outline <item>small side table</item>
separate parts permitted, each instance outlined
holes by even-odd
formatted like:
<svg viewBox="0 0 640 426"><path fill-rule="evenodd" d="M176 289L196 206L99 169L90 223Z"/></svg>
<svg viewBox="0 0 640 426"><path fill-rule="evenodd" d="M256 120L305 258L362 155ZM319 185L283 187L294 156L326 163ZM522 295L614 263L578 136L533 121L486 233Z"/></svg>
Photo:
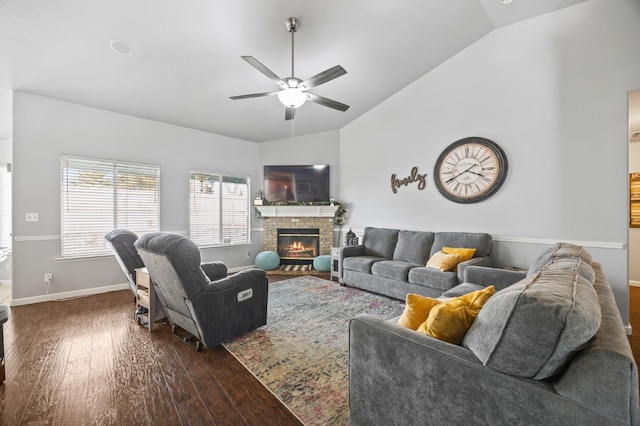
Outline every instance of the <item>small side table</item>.
<svg viewBox="0 0 640 426"><path fill-rule="evenodd" d="M163 318L164 314L162 308L159 304L154 288L153 284L146 267L135 269L136 275L136 284L137 288L136 299L136 304L138 308L143 307L147 309L147 314L138 319L147 326L150 332L154 330L155 326L155 322ZM142 320L145 316L147 324L145 324Z"/></svg>
<svg viewBox="0 0 640 426"><path fill-rule="evenodd" d="M340 256L342 248L340 247L331 247L331 280L332 282L335 276L339 283L341 276L341 265Z"/></svg>

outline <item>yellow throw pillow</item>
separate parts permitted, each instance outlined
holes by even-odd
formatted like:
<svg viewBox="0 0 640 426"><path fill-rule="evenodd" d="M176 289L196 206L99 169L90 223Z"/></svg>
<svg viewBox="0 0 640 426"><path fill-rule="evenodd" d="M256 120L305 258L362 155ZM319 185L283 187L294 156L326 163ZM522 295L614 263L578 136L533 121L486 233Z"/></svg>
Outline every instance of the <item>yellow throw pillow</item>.
<svg viewBox="0 0 640 426"><path fill-rule="evenodd" d="M446 247L442 247L442 252L449 254L451 254L456 253L460 255L460 262L462 262L472 259L477 249L473 248L458 248L448 247L444 246Z"/></svg>
<svg viewBox="0 0 640 426"><path fill-rule="evenodd" d="M480 310L491 296L495 293L495 286L491 285L483 289L475 291L458 297L463 300L475 313L476 316Z"/></svg>
<svg viewBox="0 0 640 426"><path fill-rule="evenodd" d="M457 266L460 261L460 255L456 253L450 254L443 253L442 251L438 251L427 261L426 267L429 267L437 269L443 272L450 271Z"/></svg>
<svg viewBox="0 0 640 426"><path fill-rule="evenodd" d="M431 298L415 294L409 293L406 297L406 305L404 311L397 324L415 331L427 318L431 309L442 301Z"/></svg>
<svg viewBox="0 0 640 426"><path fill-rule="evenodd" d="M495 291L495 286L489 286L484 289L445 301L434 306L430 311L426 320L418 327L417 331L450 343L460 345L465 335L483 306Z"/></svg>

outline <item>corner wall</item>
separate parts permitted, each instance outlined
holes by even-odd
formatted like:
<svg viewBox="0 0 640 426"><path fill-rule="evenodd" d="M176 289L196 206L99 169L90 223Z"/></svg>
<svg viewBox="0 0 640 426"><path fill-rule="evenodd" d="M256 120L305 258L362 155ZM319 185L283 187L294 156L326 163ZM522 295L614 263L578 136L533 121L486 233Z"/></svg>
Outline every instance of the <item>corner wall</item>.
<svg viewBox="0 0 640 426"><path fill-rule="evenodd" d="M258 178L258 149L255 143L194 130L19 92L14 92L13 160L14 166L13 227L14 243L13 266L13 300L41 301L45 297L48 288L43 282L43 273L54 273L50 293L67 293L76 294L102 288L106 290L126 281L113 256L88 259L60 260L60 155L65 154L155 164L161 166L160 181L160 230L189 235L189 170L193 169L250 175L253 192ZM231 269L251 265L257 251L256 242L261 246L261 235L252 235L253 244L236 247L214 248L202 250L203 260L223 260ZM24 219L26 212L39 212L40 221L27 223ZM245 258L245 252L251 252L251 258Z"/></svg>
<svg viewBox="0 0 640 426"><path fill-rule="evenodd" d="M559 11L496 30L347 126L340 131L341 197L351 203L350 222L354 228L377 226L419 230L489 232L495 236L493 256L497 266L528 266L544 248L558 241L582 243L603 266L613 288L623 321L628 324L627 92L640 86L640 4L633 0L592 0ZM438 155L451 143L466 136L481 136L496 141L506 152L510 164L507 179L500 192L484 202L466 205L449 202L438 193L433 182L433 168ZM390 188L390 175L407 176L415 165L420 173L428 173L426 190L419 191L415 184L399 188L395 195ZM347 159L356 159L360 167L353 167Z"/></svg>

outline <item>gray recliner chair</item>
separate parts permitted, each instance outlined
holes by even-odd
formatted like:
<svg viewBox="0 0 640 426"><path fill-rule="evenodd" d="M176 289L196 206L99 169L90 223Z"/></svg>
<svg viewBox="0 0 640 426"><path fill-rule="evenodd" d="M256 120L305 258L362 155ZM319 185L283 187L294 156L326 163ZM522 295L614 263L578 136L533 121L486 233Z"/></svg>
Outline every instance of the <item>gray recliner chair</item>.
<svg viewBox="0 0 640 426"><path fill-rule="evenodd" d="M268 280L264 271L256 269L242 271L227 277L227 268L222 262L215 262L201 265L200 251L195 243L185 237L176 234L157 232L145 234L136 241L135 245L148 271L167 318L173 329L173 333L199 350L201 346L214 347L223 342L239 336L266 324L268 292ZM191 334L186 340L177 334L177 326Z"/></svg>
<svg viewBox="0 0 640 426"><path fill-rule="evenodd" d="M134 246L134 242L138 239L137 235L131 231L124 229L115 229L106 235L105 238L110 244L113 252L127 279L130 287L134 294L137 295L137 290L135 274L135 269L145 267L144 263L138 254Z"/></svg>

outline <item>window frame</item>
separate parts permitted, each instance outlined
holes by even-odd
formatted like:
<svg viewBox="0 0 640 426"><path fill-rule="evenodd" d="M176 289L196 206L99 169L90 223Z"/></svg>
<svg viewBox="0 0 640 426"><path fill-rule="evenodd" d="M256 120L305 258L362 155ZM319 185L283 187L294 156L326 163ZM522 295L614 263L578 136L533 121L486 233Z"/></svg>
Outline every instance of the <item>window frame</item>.
<svg viewBox="0 0 640 426"><path fill-rule="evenodd" d="M60 260L68 260L112 256L112 251L103 236L112 230L119 228L126 228L139 235L160 230L160 187L161 169L159 165L154 164L62 154L60 158ZM82 248L82 232L74 232L67 229L78 224L78 218L73 219L67 211L71 203L85 200L80 196L72 196L69 192L69 170L85 171L103 173L110 185L105 185L103 198L89 199L99 204L92 204L94 214L101 209L100 203L110 204L111 211L110 222L98 220L87 223L90 225L85 233L85 239L92 235L96 240L96 245ZM147 208L151 205L156 206L152 215L147 216L136 213L123 215L122 212L136 211L122 206L130 199L120 197L124 190L131 190L130 180L120 183L116 176L120 175L128 176L132 175L149 176L153 178L155 185L144 194L148 197L153 197L153 203L142 203L135 206L139 208ZM130 224L136 220L151 222L151 226L137 226ZM69 167L69 161L76 162L75 167ZM133 187L133 192L141 187ZM80 215L77 209L74 214ZM109 177L109 170L113 171ZM92 170L91 163L95 165ZM91 230L92 225L96 230ZM109 212L104 215L109 216Z"/></svg>
<svg viewBox="0 0 640 426"><path fill-rule="evenodd" d="M251 176L242 174L214 172L197 169L191 169L189 173L189 238L202 248L227 247L241 246L251 244L251 207L252 207L250 195L251 191ZM195 219L193 210L197 201L195 196L198 182L202 185L204 181L196 178L197 175L205 175L209 178L214 177L218 178L219 191L222 191L222 185L225 179L236 179L243 180L246 187L245 201L246 215L244 218L246 233L246 238L241 241L224 242L225 238L224 232L225 228L224 223L224 204L225 198L221 195L218 196L219 200L219 209L217 212L217 229L213 223L214 230L218 229L218 241L212 240L204 241L200 235L194 235L194 223ZM201 229L200 233L205 233Z"/></svg>

